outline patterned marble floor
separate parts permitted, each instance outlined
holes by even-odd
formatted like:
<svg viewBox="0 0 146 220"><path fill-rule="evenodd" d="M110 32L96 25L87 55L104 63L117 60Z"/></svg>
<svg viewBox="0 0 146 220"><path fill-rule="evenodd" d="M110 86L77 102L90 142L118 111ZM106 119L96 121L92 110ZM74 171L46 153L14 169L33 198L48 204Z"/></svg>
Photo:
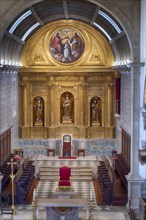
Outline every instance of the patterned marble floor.
<svg viewBox="0 0 146 220"><path fill-rule="evenodd" d="M74 189L76 198L83 198L90 199L92 193L93 207L97 209L95 194L92 179L92 171L97 168L96 163L97 165L96 158L94 157L90 158L92 157L81 158L73 160L58 160L58 158L54 158L50 157L50 159L46 158L46 160L37 160L37 166L38 166L42 167L42 171L40 171L40 173L44 173L44 175L42 179L45 179L45 172L43 172L43 169L47 173L46 177L47 179L50 172L51 174L52 182L50 178L49 181L40 181L36 190L36 197L46 197L50 198L54 197L56 191L58 187L59 169L59 167L64 165L69 166L73 169L71 169L72 174L71 177L72 181L71 182L73 190ZM53 176L54 176L54 180L56 177L56 181L53 181ZM52 172L54 169L54 173ZM58 176L56 176L56 172Z"/></svg>
<svg viewBox="0 0 146 220"><path fill-rule="evenodd" d="M96 201L94 190L93 184L92 181L85 182L81 182L81 181L79 182L72 182L72 188L74 189L75 193L75 197L78 198L85 198L89 200L92 193L92 204L94 209L97 209L101 207L97 206ZM40 181L36 190L36 197L43 198L51 198L55 197L55 192L58 186L58 182L50 182L42 181L41 183Z"/></svg>

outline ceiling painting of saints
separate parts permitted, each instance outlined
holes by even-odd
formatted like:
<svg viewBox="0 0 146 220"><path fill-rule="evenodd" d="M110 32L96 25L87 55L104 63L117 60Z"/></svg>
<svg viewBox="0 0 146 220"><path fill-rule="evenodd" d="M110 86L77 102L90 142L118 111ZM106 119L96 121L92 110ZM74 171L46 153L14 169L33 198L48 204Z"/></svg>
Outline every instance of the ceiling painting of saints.
<svg viewBox="0 0 146 220"><path fill-rule="evenodd" d="M80 34L76 31L72 29L59 29L59 30L55 32L55 33L51 38L49 46L50 47L50 51L53 57L58 61L62 63L71 63L76 61L80 58L83 53L84 49L84 41Z"/></svg>

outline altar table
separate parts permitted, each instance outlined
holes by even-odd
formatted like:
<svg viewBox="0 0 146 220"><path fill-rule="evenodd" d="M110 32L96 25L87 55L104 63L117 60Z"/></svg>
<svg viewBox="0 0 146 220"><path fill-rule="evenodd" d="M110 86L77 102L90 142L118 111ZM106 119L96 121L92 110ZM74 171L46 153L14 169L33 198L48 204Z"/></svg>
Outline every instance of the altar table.
<svg viewBox="0 0 146 220"><path fill-rule="evenodd" d="M36 212L36 216L38 220L39 218L39 208L46 208L46 212L47 210L47 208L50 207L54 208L57 207L63 207L78 208L76 209L82 208L86 208L87 212L87 220L89 216L88 204L87 199L81 198L38 198L37 203Z"/></svg>

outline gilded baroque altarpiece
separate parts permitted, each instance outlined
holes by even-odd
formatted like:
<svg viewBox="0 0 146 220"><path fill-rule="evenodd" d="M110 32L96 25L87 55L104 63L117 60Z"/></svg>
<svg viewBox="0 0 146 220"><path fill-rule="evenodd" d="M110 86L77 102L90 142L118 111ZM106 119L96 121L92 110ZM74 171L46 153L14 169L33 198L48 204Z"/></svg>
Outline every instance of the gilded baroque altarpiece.
<svg viewBox="0 0 146 220"><path fill-rule="evenodd" d="M19 102L20 116L19 120L20 128L20 136L23 138L60 138L61 134L68 133L72 134L74 138L112 138L114 129L114 102L115 90L114 86L115 74L114 70L111 68L113 63L113 55L109 43L98 31L84 23L77 21L69 21L64 20L52 22L36 31L26 43L23 50L21 59L22 67L19 76Z"/></svg>

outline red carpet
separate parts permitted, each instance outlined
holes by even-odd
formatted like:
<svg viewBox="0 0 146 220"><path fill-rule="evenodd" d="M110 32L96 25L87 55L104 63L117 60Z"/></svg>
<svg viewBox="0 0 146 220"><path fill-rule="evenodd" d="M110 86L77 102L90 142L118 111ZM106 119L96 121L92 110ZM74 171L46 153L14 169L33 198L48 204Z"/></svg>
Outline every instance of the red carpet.
<svg viewBox="0 0 146 220"><path fill-rule="evenodd" d="M77 157L73 156L75 157L58 157L58 159L77 159Z"/></svg>

